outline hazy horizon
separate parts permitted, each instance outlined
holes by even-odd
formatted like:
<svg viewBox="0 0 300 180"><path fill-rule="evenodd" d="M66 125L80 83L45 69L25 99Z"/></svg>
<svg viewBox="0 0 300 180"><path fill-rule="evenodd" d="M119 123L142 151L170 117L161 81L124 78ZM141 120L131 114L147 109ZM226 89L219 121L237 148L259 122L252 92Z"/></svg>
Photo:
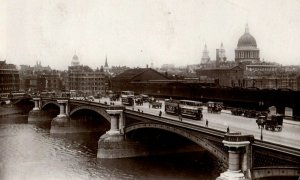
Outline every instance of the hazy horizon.
<svg viewBox="0 0 300 180"><path fill-rule="evenodd" d="M79 58L80 64L87 65L93 68L100 67L105 64L105 57L107 56L109 66L145 67L153 62L154 67L159 67L163 64L173 64L177 66L183 66L200 63L205 42L209 51L210 59L215 60L215 51L223 42L228 60L234 60L234 51L237 46L238 39L242 36L245 30L245 24L249 25L251 35L255 37L260 53L260 59L269 62L274 62L284 65L300 65L300 0L274 0L270 1L264 0L214 0L210 1L204 0L147 0L143 1L135 0L115 0L109 1L99 0L42 0L17 0L13 1L3 0L0 3L0 50L0 59L16 65L27 65L34 66L37 60L44 66L49 66L53 69L66 70L71 63L75 51Z"/></svg>

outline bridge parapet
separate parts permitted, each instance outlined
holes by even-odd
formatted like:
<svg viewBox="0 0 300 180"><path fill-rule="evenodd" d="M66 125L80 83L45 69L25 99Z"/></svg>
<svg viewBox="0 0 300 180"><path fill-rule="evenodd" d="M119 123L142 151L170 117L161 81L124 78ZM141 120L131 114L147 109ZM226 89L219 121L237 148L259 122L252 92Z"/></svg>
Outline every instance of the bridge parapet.
<svg viewBox="0 0 300 180"><path fill-rule="evenodd" d="M125 106L119 105L116 105L112 106L107 106L107 108L105 109L110 110L123 110L121 111L125 110Z"/></svg>
<svg viewBox="0 0 300 180"><path fill-rule="evenodd" d="M236 133L227 133L224 135L224 139L223 143L225 144L226 142L228 145L229 146L233 146L235 144L241 144L241 142L251 142L251 144L254 140L254 136L252 135L243 135L239 132L234 132ZM235 143L236 142L238 143Z"/></svg>
<svg viewBox="0 0 300 180"><path fill-rule="evenodd" d="M279 166L275 167L269 167L253 168L251 171L251 178L256 179L270 177L276 176L277 177L300 177L300 167L292 167Z"/></svg>

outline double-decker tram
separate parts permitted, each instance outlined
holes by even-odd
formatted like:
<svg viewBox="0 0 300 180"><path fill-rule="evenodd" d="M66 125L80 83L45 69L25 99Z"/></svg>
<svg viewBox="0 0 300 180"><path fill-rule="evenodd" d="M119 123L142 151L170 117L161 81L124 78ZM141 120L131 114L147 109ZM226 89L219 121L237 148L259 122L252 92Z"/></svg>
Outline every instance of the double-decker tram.
<svg viewBox="0 0 300 180"><path fill-rule="evenodd" d="M202 111L203 110L202 106L202 102L189 100L180 100L179 103L179 110L181 115L187 117L199 120L201 120L203 116Z"/></svg>
<svg viewBox="0 0 300 180"><path fill-rule="evenodd" d="M180 114L179 109L179 101L177 100L166 99L165 102L165 112L168 114L178 115Z"/></svg>
<svg viewBox="0 0 300 180"><path fill-rule="evenodd" d="M165 100L165 112L168 114L179 115L184 117L196 119L201 120L203 116L202 111L203 110L202 106L202 102L189 100Z"/></svg>
<svg viewBox="0 0 300 180"><path fill-rule="evenodd" d="M127 105L131 106L134 105L134 92L132 91L122 91L121 93L121 97L122 103L123 105Z"/></svg>

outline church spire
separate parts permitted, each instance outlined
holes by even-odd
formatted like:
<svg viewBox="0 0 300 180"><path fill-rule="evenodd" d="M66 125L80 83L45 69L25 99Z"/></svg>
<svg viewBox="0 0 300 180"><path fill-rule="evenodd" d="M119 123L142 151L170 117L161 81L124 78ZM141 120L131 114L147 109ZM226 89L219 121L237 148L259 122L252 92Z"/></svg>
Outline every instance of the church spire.
<svg viewBox="0 0 300 180"><path fill-rule="evenodd" d="M105 59L105 63L104 67L108 67L107 59L107 55Z"/></svg>
<svg viewBox="0 0 300 180"><path fill-rule="evenodd" d="M246 24L245 31L245 33L249 33L249 28L248 24Z"/></svg>

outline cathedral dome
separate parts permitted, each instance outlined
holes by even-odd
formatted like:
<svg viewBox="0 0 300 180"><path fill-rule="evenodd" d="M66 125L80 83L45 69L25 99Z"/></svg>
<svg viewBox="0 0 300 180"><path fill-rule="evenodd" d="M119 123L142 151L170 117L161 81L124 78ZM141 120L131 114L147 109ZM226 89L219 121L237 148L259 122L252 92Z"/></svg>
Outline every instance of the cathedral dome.
<svg viewBox="0 0 300 180"><path fill-rule="evenodd" d="M78 60L79 59L77 55L75 54L72 59L74 60Z"/></svg>
<svg viewBox="0 0 300 180"><path fill-rule="evenodd" d="M75 54L72 59L71 65L74 66L78 66L79 64L79 59L77 55Z"/></svg>
<svg viewBox="0 0 300 180"><path fill-rule="evenodd" d="M249 29L248 26L246 26L245 33L239 38L237 46L238 48L251 47L257 48L257 44L255 38L249 33Z"/></svg>

